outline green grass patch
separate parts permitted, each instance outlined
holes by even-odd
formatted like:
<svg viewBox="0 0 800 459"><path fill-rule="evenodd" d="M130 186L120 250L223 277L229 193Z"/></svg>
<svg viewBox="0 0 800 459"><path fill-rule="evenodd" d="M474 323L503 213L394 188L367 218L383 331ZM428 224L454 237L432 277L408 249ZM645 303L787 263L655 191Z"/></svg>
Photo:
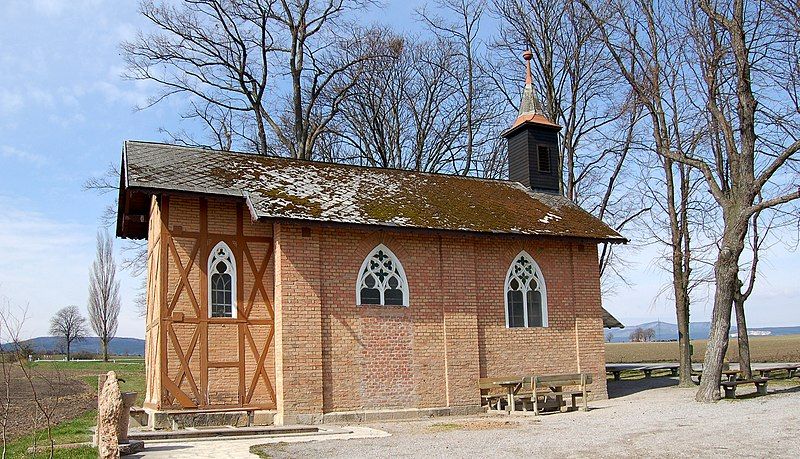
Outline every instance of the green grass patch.
<svg viewBox="0 0 800 459"><path fill-rule="evenodd" d="M52 435L56 445L86 442L91 441L92 434L91 429L95 425L96 411L92 410L74 419L63 423L52 428ZM36 431L33 435L27 435L6 444L6 458L49 458L49 443L46 429ZM97 451L93 446L67 449L56 449L54 457L59 458L97 458ZM27 452L28 448L33 447L35 434L37 449L36 455Z"/></svg>
<svg viewBox="0 0 800 459"><path fill-rule="evenodd" d="M68 378L81 380L95 391L97 390L97 376L113 370L124 382L120 382L121 392L138 392L137 404L141 404L144 398L145 388L145 367L143 359L131 359L124 361L113 362L59 361L35 362L28 364L32 370L58 371ZM56 445L61 445L90 442L96 419L96 410L80 413L76 418L62 423L52 428L52 436ZM31 459L45 458L49 457L49 443L46 429L41 429L32 434L28 434L6 444L6 457ZM97 448L86 446L77 448L55 449L54 457L68 459L97 458ZM26 452L34 444L34 435L37 451L36 455Z"/></svg>

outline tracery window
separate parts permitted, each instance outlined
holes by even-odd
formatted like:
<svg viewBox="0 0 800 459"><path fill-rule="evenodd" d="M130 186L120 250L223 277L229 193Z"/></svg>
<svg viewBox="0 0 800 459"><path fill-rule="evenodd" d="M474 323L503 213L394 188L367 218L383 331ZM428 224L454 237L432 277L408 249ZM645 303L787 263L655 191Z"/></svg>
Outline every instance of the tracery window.
<svg viewBox="0 0 800 459"><path fill-rule="evenodd" d="M229 247L224 242L220 242L215 246L210 255L208 265L209 299L210 317L236 318L236 307L235 303L236 295L236 266L233 254Z"/></svg>
<svg viewBox="0 0 800 459"><path fill-rule="evenodd" d="M409 302L408 286L406 277L401 264L394 254L384 245L380 244L371 251L364 261L359 272L359 277L356 290L357 304L362 305L385 305L408 306Z"/></svg>
<svg viewBox="0 0 800 459"><path fill-rule="evenodd" d="M538 266L530 255L523 251L514 260L508 271L505 284L506 325L510 328L515 327L547 327L547 298L544 278Z"/></svg>

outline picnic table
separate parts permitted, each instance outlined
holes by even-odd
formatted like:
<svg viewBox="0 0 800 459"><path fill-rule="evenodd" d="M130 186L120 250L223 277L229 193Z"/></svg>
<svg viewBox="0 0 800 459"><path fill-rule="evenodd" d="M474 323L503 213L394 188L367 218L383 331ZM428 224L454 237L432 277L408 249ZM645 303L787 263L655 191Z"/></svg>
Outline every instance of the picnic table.
<svg viewBox="0 0 800 459"><path fill-rule="evenodd" d="M511 412L515 412L515 405L514 398L515 394L519 389L523 382L523 378L510 378L505 380L493 381L493 384L503 387L507 390L507 409Z"/></svg>
<svg viewBox="0 0 800 459"><path fill-rule="evenodd" d="M564 403L564 396L570 396L572 400L572 407L576 409L576 398L583 398L583 410L588 410L587 397L590 392L587 387L592 381L592 374L584 373L577 374L544 375L534 376L507 376L480 378L478 382L482 400L486 402L490 410L500 410L502 400L506 400L505 411L510 414L516 411L516 403L521 402L523 411L528 411L528 406L532 404L535 414L539 412L539 398L553 397L560 411ZM564 386L579 386L579 390L564 391ZM503 389L502 393L496 390L501 388Z"/></svg>
<svg viewBox="0 0 800 459"><path fill-rule="evenodd" d="M558 410L562 409L564 395L570 396L572 400L572 408L576 409L576 398L581 396L583 404L584 411L588 411L587 398L589 391L586 386L592 382L592 378L591 374L585 373L577 373L575 374L545 375L539 376L534 376L531 380L532 393L531 394L531 401L533 402L534 414L538 414L538 397L542 396L546 397L550 396L554 396ZM564 386L579 386L578 390L565 391ZM550 392L544 391L540 391L540 387L547 387Z"/></svg>

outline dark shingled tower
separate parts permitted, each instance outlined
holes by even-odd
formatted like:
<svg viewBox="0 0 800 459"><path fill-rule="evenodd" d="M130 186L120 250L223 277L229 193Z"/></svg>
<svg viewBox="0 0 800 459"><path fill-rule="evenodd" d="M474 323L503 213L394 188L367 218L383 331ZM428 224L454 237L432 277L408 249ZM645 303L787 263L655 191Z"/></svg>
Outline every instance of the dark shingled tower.
<svg viewBox="0 0 800 459"><path fill-rule="evenodd" d="M509 176L510 180L519 182L537 192L560 194L560 181L561 173L559 165L558 146L558 133L561 127L548 119L545 115L541 105L533 89L530 61L532 57L531 51L527 51L522 55L526 61L526 79L518 116L512 127L505 131L502 135L508 142L508 154Z"/></svg>

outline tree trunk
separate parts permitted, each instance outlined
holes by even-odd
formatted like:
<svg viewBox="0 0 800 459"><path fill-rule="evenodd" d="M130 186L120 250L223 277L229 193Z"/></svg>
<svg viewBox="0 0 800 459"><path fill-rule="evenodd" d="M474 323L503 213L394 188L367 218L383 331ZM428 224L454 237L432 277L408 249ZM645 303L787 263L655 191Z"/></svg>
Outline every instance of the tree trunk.
<svg viewBox="0 0 800 459"><path fill-rule="evenodd" d="M101 342L103 358L104 363L109 361L108 356L108 340L106 339L102 339Z"/></svg>
<svg viewBox="0 0 800 459"><path fill-rule="evenodd" d="M737 298L734 302L736 320L737 324L739 359L739 367L742 373L743 379L751 379L752 377L751 361L750 356L749 343L744 306L745 301L744 298Z"/></svg>
<svg viewBox="0 0 800 459"><path fill-rule="evenodd" d="M691 356L690 352L689 317L690 298L689 293L689 279L691 267L689 262L691 254L690 235L688 228L688 217L689 197L688 176L683 165L678 165L679 178L680 204L676 207L675 200L676 194L672 159L665 158L663 162L667 192L667 206L671 240L673 288L675 303L678 332L679 354L679 387L695 386L691 378Z"/></svg>
<svg viewBox="0 0 800 459"><path fill-rule="evenodd" d="M702 378L696 397L698 402L714 402L720 399L719 385L721 380L721 372L729 342L729 336L734 296L739 284L738 273L738 262L743 249L747 227L746 220L744 224L725 225L727 229L723 236L720 250L715 265L715 279L716 283L714 304L712 312L710 333L705 356Z"/></svg>
<svg viewBox="0 0 800 459"><path fill-rule="evenodd" d="M692 367L690 347L690 342L689 325L690 321L689 312L689 303L688 296L685 291L681 290L681 292L676 291L676 308L678 327L679 361L679 387L694 387L694 383L691 376Z"/></svg>
<svg viewBox="0 0 800 459"><path fill-rule="evenodd" d="M68 340L66 343L66 360L69 361L70 361L70 344Z"/></svg>

